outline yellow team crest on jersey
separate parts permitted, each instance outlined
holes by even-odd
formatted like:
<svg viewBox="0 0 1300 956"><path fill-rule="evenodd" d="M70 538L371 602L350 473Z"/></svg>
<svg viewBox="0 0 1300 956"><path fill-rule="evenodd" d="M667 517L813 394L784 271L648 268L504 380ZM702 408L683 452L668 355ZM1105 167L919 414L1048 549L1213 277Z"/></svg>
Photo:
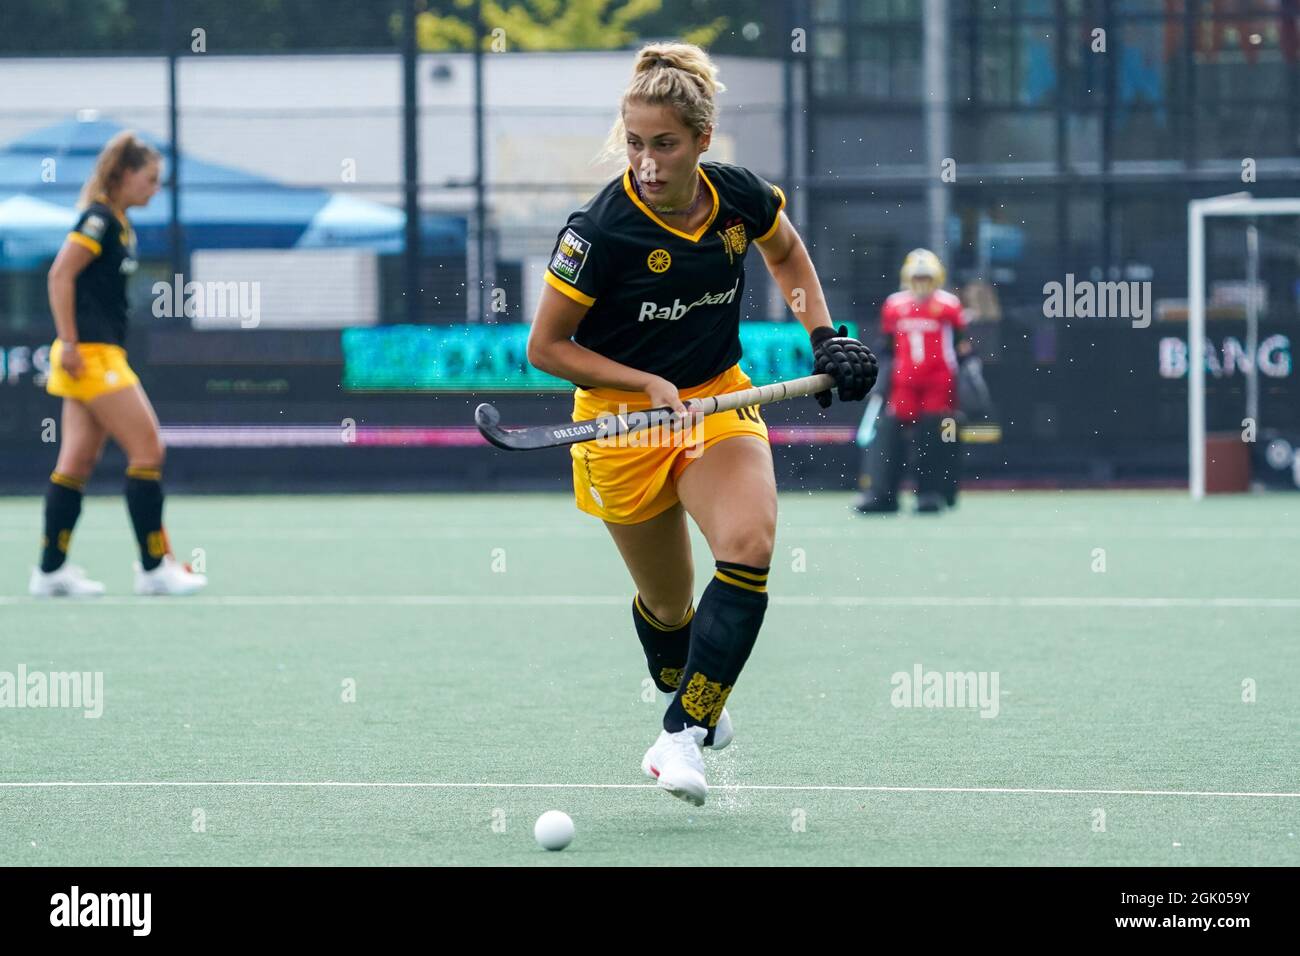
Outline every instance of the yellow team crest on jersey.
<svg viewBox="0 0 1300 956"><path fill-rule="evenodd" d="M720 233L724 251L728 256L729 262L734 262L737 256L743 256L747 248L748 239L744 224L739 220L732 220Z"/></svg>
<svg viewBox="0 0 1300 956"><path fill-rule="evenodd" d="M723 235L728 248L738 256L744 254L747 248L747 235L743 223L738 223L726 229Z"/></svg>
<svg viewBox="0 0 1300 956"><path fill-rule="evenodd" d="M658 273L662 273L668 270L671 264L671 257L667 250L659 248L652 251L647 258L647 264L649 269L653 272Z"/></svg>

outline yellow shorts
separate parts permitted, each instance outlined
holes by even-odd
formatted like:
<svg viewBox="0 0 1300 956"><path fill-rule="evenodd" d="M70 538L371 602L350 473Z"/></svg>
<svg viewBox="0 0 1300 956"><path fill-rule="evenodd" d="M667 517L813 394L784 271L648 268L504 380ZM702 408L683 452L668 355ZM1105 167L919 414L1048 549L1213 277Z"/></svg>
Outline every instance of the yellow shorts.
<svg viewBox="0 0 1300 956"><path fill-rule="evenodd" d="M127 362L127 353L122 347L106 343L81 343L76 347L85 365L82 373L75 379L62 368L61 359L63 342L56 340L50 350L50 372L46 387L48 394L88 403L99 397L136 384L140 381Z"/></svg>
<svg viewBox="0 0 1300 956"><path fill-rule="evenodd" d="M715 442L738 435L754 435L768 441L768 432L757 407L709 414L699 423L674 432L654 427L609 442L591 441L570 445L576 505L581 510L614 524L632 524L647 521L677 504L676 482L686 467ZM642 411L650 407L646 393L599 388L576 390L572 421L591 420L605 414ZM679 392L683 400L737 391L752 387L751 379L736 365L701 385Z"/></svg>

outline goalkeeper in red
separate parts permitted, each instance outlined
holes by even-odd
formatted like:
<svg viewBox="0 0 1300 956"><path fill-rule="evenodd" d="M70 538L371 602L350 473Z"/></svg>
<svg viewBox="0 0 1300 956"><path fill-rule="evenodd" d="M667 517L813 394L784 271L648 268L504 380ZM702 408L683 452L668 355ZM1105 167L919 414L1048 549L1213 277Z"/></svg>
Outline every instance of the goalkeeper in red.
<svg viewBox="0 0 1300 956"><path fill-rule="evenodd" d="M937 255L925 248L908 253L901 270L901 290L888 297L881 310L882 362L891 364L887 405L876 421L873 439L866 452L860 482L862 493L854 505L861 512L897 512L897 494L905 457L905 438L910 434L917 487L917 511L934 514L955 501L958 450L956 421L958 362L973 354L959 298L942 288L946 272Z"/></svg>

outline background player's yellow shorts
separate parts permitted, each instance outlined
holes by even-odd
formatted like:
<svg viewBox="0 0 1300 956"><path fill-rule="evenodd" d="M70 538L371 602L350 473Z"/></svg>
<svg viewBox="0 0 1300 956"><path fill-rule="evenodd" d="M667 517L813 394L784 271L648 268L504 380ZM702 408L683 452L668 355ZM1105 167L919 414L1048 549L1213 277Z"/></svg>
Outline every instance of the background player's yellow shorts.
<svg viewBox="0 0 1300 956"><path fill-rule="evenodd" d="M666 429L650 429L606 443L591 441L571 445L576 505L582 510L611 523L632 524L648 520L677 504L676 481L688 465L714 443L736 435L756 435L768 441L768 432L757 407L706 415L700 424L671 433ZM572 421L590 420L606 413L634 412L650 408L646 393L597 388L576 390ZM683 400L742 390L753 386L749 377L736 365L701 385L678 392Z"/></svg>
<svg viewBox="0 0 1300 956"><path fill-rule="evenodd" d="M81 343L76 347L84 363L84 371L75 380L61 366L62 342L56 339L50 350L50 372L46 387L48 394L86 402L138 383L138 378L127 362L127 353L121 346L105 343Z"/></svg>

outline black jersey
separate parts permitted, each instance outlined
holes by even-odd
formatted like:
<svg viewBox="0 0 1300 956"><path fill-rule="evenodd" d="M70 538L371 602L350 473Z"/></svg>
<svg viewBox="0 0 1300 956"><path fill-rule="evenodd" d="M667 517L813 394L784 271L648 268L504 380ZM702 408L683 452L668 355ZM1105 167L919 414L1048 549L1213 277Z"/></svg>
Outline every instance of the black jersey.
<svg viewBox="0 0 1300 956"><path fill-rule="evenodd" d="M670 226L651 211L635 192L631 166L571 216L559 235L545 277L549 285L589 308L579 325L573 341L615 361L663 377L681 389L699 385L737 363L742 353L739 335L740 304L744 293L744 257L750 242L772 237L786 198L780 189L742 167L705 161L698 165L712 204L712 215L691 235Z"/></svg>
<svg viewBox="0 0 1300 956"><path fill-rule="evenodd" d="M84 210L68 239L90 250L96 257L77 277L75 301L77 334L80 341L121 345L125 342L127 319L127 281L138 267L137 246L134 231L124 216L120 217L108 205L95 201Z"/></svg>

